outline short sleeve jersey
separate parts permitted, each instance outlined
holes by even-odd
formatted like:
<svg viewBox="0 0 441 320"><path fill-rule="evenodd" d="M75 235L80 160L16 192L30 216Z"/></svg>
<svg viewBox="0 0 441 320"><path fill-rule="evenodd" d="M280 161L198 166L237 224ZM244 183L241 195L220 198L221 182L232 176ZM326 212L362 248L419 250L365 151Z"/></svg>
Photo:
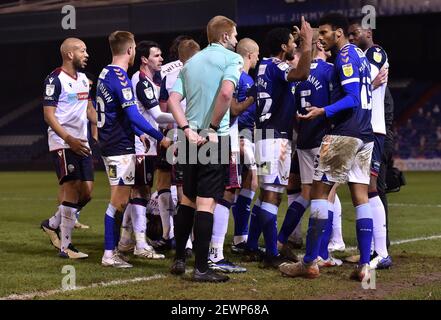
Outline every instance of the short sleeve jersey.
<svg viewBox="0 0 441 320"><path fill-rule="evenodd" d="M160 101L166 101L168 100L169 92L171 92L171 90L179 74L183 67L183 65L181 61L180 60L176 60L166 64L161 67L161 72L160 72L162 80L161 86L160 97Z"/></svg>
<svg viewBox="0 0 441 320"><path fill-rule="evenodd" d="M307 114L306 108L311 106L320 107L324 107L330 104L330 93L332 89L332 81L334 68L332 64L328 63L321 59L317 59L312 61L310 69L310 74L307 80L305 81L298 82L295 88L295 101L298 112L302 114ZM325 117L319 117L312 120L299 120L298 127L297 148L302 149L312 149L320 146L323 136L329 132L329 125Z"/></svg>
<svg viewBox="0 0 441 320"><path fill-rule="evenodd" d="M384 108L385 94L387 83L383 83L380 87L372 91L372 118L371 122L374 133L377 133L385 135L386 133L385 115ZM389 68L388 58L387 54L384 49L377 45L374 45L367 50L365 54L370 63L371 69L371 77L373 81L382 68Z"/></svg>
<svg viewBox="0 0 441 320"><path fill-rule="evenodd" d="M174 61L162 66L161 71L162 80L159 98L160 102L165 102L168 100L170 92L172 91L173 86L178 78L179 74L183 67L183 63L179 60ZM180 104L185 113L186 107L186 99L183 99Z"/></svg>
<svg viewBox="0 0 441 320"><path fill-rule="evenodd" d="M292 68L286 63L276 58L264 58L258 68L257 85L256 123L256 128L263 129L264 134L269 128L274 130L275 138L283 138L292 139L293 126L295 117L295 110L293 90L294 88L293 83L287 81L287 75Z"/></svg>
<svg viewBox="0 0 441 320"><path fill-rule="evenodd" d="M99 132L99 138L100 148L103 156L114 156L135 153L134 138L134 133L129 120L124 111L125 108L137 105L136 98L133 91L131 81L125 70L118 66L114 65L108 65L102 71L99 76L97 86L97 96L96 101L98 117L97 125Z"/></svg>
<svg viewBox="0 0 441 320"><path fill-rule="evenodd" d="M238 127L239 131L244 129L248 129L253 132L255 124L256 106L255 102L243 112L238 116ZM248 90L254 85L254 81L252 77L248 74L246 72L242 71L238 84L236 88L235 95L234 95L238 102L242 102L246 100L247 96L246 95Z"/></svg>
<svg viewBox="0 0 441 320"><path fill-rule="evenodd" d="M47 106L56 107L55 116L60 125L65 129L68 134L77 139L87 140L88 134L88 127L87 110L89 95L89 85L87 77L84 73L78 72L75 78L71 77L60 68L56 68L44 81L44 99L43 106ZM68 148L70 146L49 127L48 130L48 142L50 151Z"/></svg>
<svg viewBox="0 0 441 320"><path fill-rule="evenodd" d="M216 100L222 81L228 80L232 82L235 88L239 80L241 71L243 67L243 60L241 56L225 48L219 44L210 44L204 49L194 55L191 59L187 61L179 75L173 87L172 91L181 94L186 100L186 109L185 114L190 126L194 129L208 129L210 124ZM218 134L224 136L229 134L229 128L230 112L228 110L219 124Z"/></svg>
<svg viewBox="0 0 441 320"><path fill-rule="evenodd" d="M335 102L343 98L348 94L350 94L348 85L352 83L359 83L360 87L359 92L353 93L357 95L359 104L353 108L340 111L335 116L330 119L332 123L331 134L358 138L366 142L373 141L371 121L372 98L371 83L370 66L369 62L361 49L352 44L346 44L339 52L336 58L334 66L334 75L333 88L331 96L331 102Z"/></svg>

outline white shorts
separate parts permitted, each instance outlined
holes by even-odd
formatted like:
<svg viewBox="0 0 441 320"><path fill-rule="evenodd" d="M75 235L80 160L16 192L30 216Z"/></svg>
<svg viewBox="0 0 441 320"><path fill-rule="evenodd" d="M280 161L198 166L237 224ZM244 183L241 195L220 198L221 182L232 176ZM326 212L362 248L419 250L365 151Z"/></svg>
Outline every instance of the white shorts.
<svg viewBox="0 0 441 320"><path fill-rule="evenodd" d="M255 157L255 144L249 140L245 138L241 139L241 140L243 144L243 154L244 164L251 170L257 170L256 162Z"/></svg>
<svg viewBox="0 0 441 320"><path fill-rule="evenodd" d="M116 156L102 157L106 170L110 186L118 185L127 185L132 186L135 182L135 170L136 154L127 154Z"/></svg>
<svg viewBox="0 0 441 320"><path fill-rule="evenodd" d="M331 135L328 135L323 138L319 153L319 159L314 174L314 180L331 184L336 183L342 184L347 182L364 184L368 185L370 180L370 166L374 142L365 143L360 139L352 137Z"/></svg>
<svg viewBox="0 0 441 320"><path fill-rule="evenodd" d="M302 184L312 184L313 180L315 163L317 163L319 157L319 153L320 147L310 149L297 149L297 152L299 161L300 175Z"/></svg>
<svg viewBox="0 0 441 320"><path fill-rule="evenodd" d="M256 162L258 169L259 181L260 185L267 184L284 186L288 185L291 161L291 140L280 138L274 139L266 139L260 140L255 143L255 148Z"/></svg>

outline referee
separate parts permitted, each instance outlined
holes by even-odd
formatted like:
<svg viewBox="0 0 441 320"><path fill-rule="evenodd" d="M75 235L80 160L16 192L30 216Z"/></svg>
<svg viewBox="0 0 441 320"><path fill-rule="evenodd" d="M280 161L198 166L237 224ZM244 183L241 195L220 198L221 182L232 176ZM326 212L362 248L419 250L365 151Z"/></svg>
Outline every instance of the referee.
<svg viewBox="0 0 441 320"><path fill-rule="evenodd" d="M169 107L180 128L184 131L186 138L186 155L183 165L183 199L174 220L175 226L176 252L175 260L171 268L171 273L178 275L185 273L185 245L193 227L194 236L195 264L193 276L193 281L206 282L223 282L230 280L228 276L216 273L208 268L208 253L213 227L213 214L217 199L222 197L224 189L226 166L228 162L228 156L226 163L221 163L222 152L228 155L229 133L229 107L231 103L233 93L240 77L240 73L243 66L243 60L241 56L233 52L237 42L237 34L235 22L223 16L216 16L209 21L207 27L208 46L190 59L183 68L172 90L168 101ZM198 157L196 161L189 161L190 156L195 156L189 150L197 150ZM180 101L186 99L186 108L185 115L180 106ZM210 145L201 147L208 139ZM207 139L202 137L203 133L207 133ZM226 150L221 150L221 146L226 146ZM208 156L210 161L202 161Z"/></svg>

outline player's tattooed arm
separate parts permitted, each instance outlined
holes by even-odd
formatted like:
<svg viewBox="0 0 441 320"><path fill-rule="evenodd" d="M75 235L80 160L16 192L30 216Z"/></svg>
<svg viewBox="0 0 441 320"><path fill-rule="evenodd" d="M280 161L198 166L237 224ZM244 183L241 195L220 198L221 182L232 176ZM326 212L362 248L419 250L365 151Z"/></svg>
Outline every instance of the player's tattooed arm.
<svg viewBox="0 0 441 320"><path fill-rule="evenodd" d="M86 156L90 155L90 150L87 146L87 140L80 139L70 136L64 128L60 124L55 116L56 107L50 106L44 106L44 117L45 121L54 131L57 135L65 141L74 152L82 156Z"/></svg>

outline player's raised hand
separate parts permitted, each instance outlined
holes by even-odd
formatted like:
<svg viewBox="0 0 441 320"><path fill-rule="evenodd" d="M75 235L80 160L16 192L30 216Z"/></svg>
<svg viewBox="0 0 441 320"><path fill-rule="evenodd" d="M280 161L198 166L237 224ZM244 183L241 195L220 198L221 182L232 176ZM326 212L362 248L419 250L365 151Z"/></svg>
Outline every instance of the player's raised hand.
<svg viewBox="0 0 441 320"><path fill-rule="evenodd" d="M91 153L90 149L87 146L87 140L79 139L73 137L69 135L68 135L64 141L68 144L72 151L82 156L89 156Z"/></svg>
<svg viewBox="0 0 441 320"><path fill-rule="evenodd" d="M298 113L297 114L297 118L301 120L312 120L316 118L325 114L325 109L316 107L312 106L314 107L308 107L304 109L309 112L305 115Z"/></svg>
<svg viewBox="0 0 441 320"><path fill-rule="evenodd" d="M307 47L312 45L313 30L310 25L305 19L304 16L302 16L301 21L301 27L299 35L301 39L302 43L302 46Z"/></svg>

